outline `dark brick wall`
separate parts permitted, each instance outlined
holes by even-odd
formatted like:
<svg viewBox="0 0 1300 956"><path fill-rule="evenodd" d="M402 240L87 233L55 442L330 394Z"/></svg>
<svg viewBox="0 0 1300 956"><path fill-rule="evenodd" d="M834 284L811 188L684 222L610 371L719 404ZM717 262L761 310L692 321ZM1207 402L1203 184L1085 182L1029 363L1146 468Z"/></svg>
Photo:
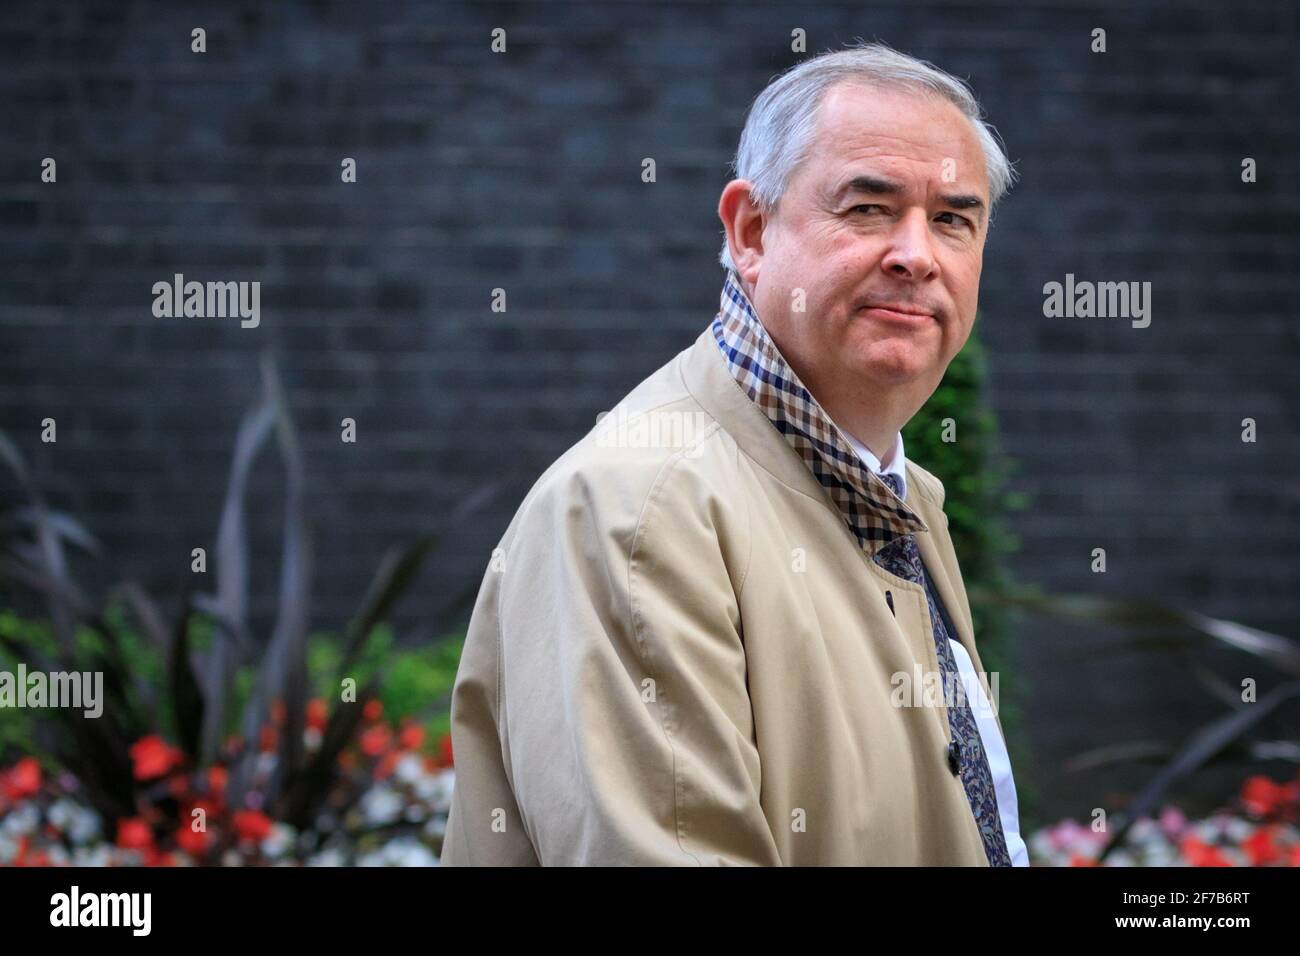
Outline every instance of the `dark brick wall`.
<svg viewBox="0 0 1300 956"><path fill-rule="evenodd" d="M991 399L1034 506L1015 517L1017 575L1051 590L1151 596L1293 635L1300 610L1297 268L1296 8L1288 3L897 4L611 3L115 3L6 3L0 21L0 427L25 450L54 501L82 517L113 557L100 580L129 573L164 588L186 571L190 547L212 544L237 419L257 395L257 354L273 348L294 405L307 462L319 627L337 624L354 605L384 549L434 525L458 500L511 466L523 476L499 506L454 534L404 607L409 639L427 635L443 602L477 579L524 486L629 388L691 340L717 307L717 200L748 104L769 78L796 62L789 31L802 26L813 52L874 36L970 78L1024 178L999 214L986 254L979 329L992 355ZM1186 673L1149 658L1102 659L1088 649L1106 635L1034 618L1019 626L1017 681L1029 695L1022 775L1041 789L1045 812L1085 813L1128 777L1073 779L1058 772L1063 755L1101 742L1184 733L1207 710ZM1141 331L1118 319L1044 319L1041 286L1070 272L1080 279L1151 281L1153 323ZM153 318L151 285L178 272L197 280L260 280L263 321ZM269 455L255 489L258 612L265 617L276 584L276 473ZM39 421L58 420L58 445L39 444ZM38 181L43 156L58 160L58 185ZM1107 548L1108 574L1089 573L1091 548ZM341 157L358 159L358 183L339 182ZM357 419L358 444L339 442L338 421ZM1088 52L1092 27L1107 29L1108 53ZM489 32L507 29L509 53L490 53ZM1243 156L1258 160L1258 183L1239 181ZM658 183L640 183L642 157L657 159ZM194 26L207 28L208 53L189 52ZM1258 420L1259 442L1240 442L1240 420ZM508 313L490 311L494 287L508 290Z"/></svg>

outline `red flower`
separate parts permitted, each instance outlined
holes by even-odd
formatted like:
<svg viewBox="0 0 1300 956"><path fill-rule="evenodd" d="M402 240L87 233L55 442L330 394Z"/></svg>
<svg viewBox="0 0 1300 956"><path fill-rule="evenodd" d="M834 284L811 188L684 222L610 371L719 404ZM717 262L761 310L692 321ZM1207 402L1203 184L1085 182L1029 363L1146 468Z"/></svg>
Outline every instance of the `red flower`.
<svg viewBox="0 0 1300 956"><path fill-rule="evenodd" d="M12 865L19 867L47 867L51 865L47 851L43 850L32 851L31 843L29 837L24 836L19 839L18 851Z"/></svg>
<svg viewBox="0 0 1300 956"><path fill-rule="evenodd" d="M272 820L260 811L254 810L243 810L235 813L233 819L234 827L241 840L260 841L266 838L270 833L273 824Z"/></svg>
<svg viewBox="0 0 1300 956"><path fill-rule="evenodd" d="M1240 845L1254 866L1267 866L1276 861L1282 855L1274 839L1277 827L1273 826L1263 826L1257 830Z"/></svg>
<svg viewBox="0 0 1300 956"><path fill-rule="evenodd" d="M283 700L277 698L272 702L270 710L272 722L277 726L283 725L286 717L286 708Z"/></svg>
<svg viewBox="0 0 1300 956"><path fill-rule="evenodd" d="M418 724L410 724L402 728L399 737L400 747L405 750L418 750L422 745L424 740L425 732L424 728Z"/></svg>
<svg viewBox="0 0 1300 956"><path fill-rule="evenodd" d="M1288 787L1277 784L1267 777L1256 775L1247 779L1242 788L1241 799L1248 812L1258 816L1268 816L1286 802L1290 792Z"/></svg>
<svg viewBox="0 0 1300 956"><path fill-rule="evenodd" d="M217 797L224 795L228 780L228 772L224 767L214 766L208 770L208 787L210 792Z"/></svg>
<svg viewBox="0 0 1300 956"><path fill-rule="evenodd" d="M360 745L363 752L367 755L373 757L379 756L388 748L392 735L390 730L386 725L378 724L363 732L360 739Z"/></svg>
<svg viewBox="0 0 1300 956"><path fill-rule="evenodd" d="M173 797L179 800L183 799L189 795L191 786L191 782L187 774L175 774L167 782L168 793Z"/></svg>
<svg viewBox="0 0 1300 956"><path fill-rule="evenodd" d="M175 838L178 848L189 855L197 857L202 856L208 849L211 843L211 834L205 830L195 831L192 826L193 818L190 823L185 823L177 830Z"/></svg>
<svg viewBox="0 0 1300 956"><path fill-rule="evenodd" d="M387 779L393 773L400 758L399 752L395 751L391 751L385 753L375 768L373 774L374 779L379 780Z"/></svg>
<svg viewBox="0 0 1300 956"><path fill-rule="evenodd" d="M447 733L442 735L440 742L440 748L441 752L440 757L445 767L453 767L453 758L452 739L451 734Z"/></svg>
<svg viewBox="0 0 1300 956"><path fill-rule="evenodd" d="M23 757L8 772L0 772L0 790L10 799L14 801L22 800L35 794L40 790L42 779L40 767L36 759L31 757Z"/></svg>
<svg viewBox="0 0 1300 956"><path fill-rule="evenodd" d="M144 850L152 847L153 841L152 831L147 822L140 817L124 818L118 820L117 846L123 849L134 850Z"/></svg>
<svg viewBox="0 0 1300 956"><path fill-rule="evenodd" d="M1179 848L1184 858L1190 866L1199 867L1217 867L1232 866L1231 862L1225 857L1219 849L1204 842L1192 835L1188 835L1180 841Z"/></svg>
<svg viewBox="0 0 1300 956"><path fill-rule="evenodd" d="M277 733L276 728L270 725L266 725L262 727L260 737L260 752L266 752L273 751L276 747L276 743Z"/></svg>
<svg viewBox="0 0 1300 956"><path fill-rule="evenodd" d="M149 780L166 775L175 766L183 760L183 753L178 749L170 746L159 736L151 735L140 739L129 749L134 766L134 775L137 780Z"/></svg>
<svg viewBox="0 0 1300 956"><path fill-rule="evenodd" d="M323 731L327 722L327 706L323 698L312 698L307 704L307 727Z"/></svg>
<svg viewBox="0 0 1300 956"><path fill-rule="evenodd" d="M371 699L364 705L363 712L364 719L372 722L377 720L383 715L383 705L381 701L377 699Z"/></svg>

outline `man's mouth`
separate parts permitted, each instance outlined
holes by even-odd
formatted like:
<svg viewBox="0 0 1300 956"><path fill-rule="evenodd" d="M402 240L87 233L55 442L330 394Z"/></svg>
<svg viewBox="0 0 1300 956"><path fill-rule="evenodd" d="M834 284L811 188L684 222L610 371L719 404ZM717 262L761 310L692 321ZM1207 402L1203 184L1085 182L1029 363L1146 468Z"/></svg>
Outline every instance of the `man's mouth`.
<svg viewBox="0 0 1300 956"><path fill-rule="evenodd" d="M865 305L859 310L870 316L882 320L912 326L920 326L936 319L935 314L923 308L914 305L903 303L884 302Z"/></svg>

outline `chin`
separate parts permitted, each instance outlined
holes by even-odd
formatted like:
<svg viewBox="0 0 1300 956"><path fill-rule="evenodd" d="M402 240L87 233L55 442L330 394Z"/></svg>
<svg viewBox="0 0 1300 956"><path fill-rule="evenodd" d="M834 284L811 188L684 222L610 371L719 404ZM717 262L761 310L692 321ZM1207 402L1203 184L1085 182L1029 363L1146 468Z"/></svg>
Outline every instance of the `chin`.
<svg viewBox="0 0 1300 956"><path fill-rule="evenodd" d="M926 356L918 355L914 349L889 343L876 343L874 347L867 349L854 364L862 375L876 382L888 384L904 384L925 376L931 369L933 364Z"/></svg>

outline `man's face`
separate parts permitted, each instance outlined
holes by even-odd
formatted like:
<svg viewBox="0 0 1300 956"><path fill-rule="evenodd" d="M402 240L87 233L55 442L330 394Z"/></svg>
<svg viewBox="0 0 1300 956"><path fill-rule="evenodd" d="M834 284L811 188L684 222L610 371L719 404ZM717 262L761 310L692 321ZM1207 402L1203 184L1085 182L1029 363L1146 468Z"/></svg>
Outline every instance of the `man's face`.
<svg viewBox="0 0 1300 956"><path fill-rule="evenodd" d="M760 317L780 349L815 394L821 381L856 390L889 388L903 393L904 402L920 406L935 391L949 363L967 340L975 317L989 202L984 156L970 122L951 103L922 94L844 83L825 92L814 145L806 161L795 170L777 208L762 230L762 252L743 268ZM804 310L799 312L794 290L804 290Z"/></svg>

